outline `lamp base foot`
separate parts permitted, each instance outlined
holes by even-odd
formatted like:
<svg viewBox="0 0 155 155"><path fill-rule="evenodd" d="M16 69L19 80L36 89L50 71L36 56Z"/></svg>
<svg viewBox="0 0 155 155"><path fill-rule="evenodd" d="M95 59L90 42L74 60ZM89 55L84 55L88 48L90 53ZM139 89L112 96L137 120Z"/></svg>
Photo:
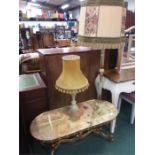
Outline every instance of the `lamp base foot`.
<svg viewBox="0 0 155 155"><path fill-rule="evenodd" d="M73 113L78 112L79 108L77 105L78 104L72 104L70 108L70 112Z"/></svg>

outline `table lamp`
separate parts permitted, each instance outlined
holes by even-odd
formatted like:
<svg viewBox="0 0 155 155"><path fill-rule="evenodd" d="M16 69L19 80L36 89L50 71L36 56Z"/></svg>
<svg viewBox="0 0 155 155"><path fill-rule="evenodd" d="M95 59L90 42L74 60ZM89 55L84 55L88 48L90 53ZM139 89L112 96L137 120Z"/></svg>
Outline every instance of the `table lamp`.
<svg viewBox="0 0 155 155"><path fill-rule="evenodd" d="M63 56L62 59L63 63L63 67L62 72L56 82L55 87L57 90L63 93L70 94L72 96L71 107L71 112L77 112L79 108L78 107L75 100L76 94L85 91L87 89L88 89L89 84L88 81L82 72L80 68L80 56L76 55L66 55L68 56Z"/></svg>

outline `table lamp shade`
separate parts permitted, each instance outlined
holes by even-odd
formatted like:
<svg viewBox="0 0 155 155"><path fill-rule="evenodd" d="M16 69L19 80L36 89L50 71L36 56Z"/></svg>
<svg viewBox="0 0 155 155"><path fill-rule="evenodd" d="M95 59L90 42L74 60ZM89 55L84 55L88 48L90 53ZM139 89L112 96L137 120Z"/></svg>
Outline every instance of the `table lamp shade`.
<svg viewBox="0 0 155 155"><path fill-rule="evenodd" d="M55 86L57 90L63 93L72 94L77 94L77 93L85 91L88 87L89 85L88 81L82 72L80 68L80 57L76 55L67 55L69 56L64 56L62 57L63 63L63 69L61 74L57 80Z"/></svg>

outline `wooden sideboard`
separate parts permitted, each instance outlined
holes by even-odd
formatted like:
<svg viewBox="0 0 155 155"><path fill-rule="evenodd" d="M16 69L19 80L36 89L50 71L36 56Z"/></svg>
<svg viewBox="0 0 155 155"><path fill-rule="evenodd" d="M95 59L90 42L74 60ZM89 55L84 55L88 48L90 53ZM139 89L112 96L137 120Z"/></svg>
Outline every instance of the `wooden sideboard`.
<svg viewBox="0 0 155 155"><path fill-rule="evenodd" d="M55 88L55 83L60 74L62 70L62 56L66 55L75 54L80 56L80 59L81 69L84 74L87 78L89 82L90 85L88 89L84 92L77 94L77 101L80 102L90 99L96 98L96 93L95 84L94 84L96 76L100 66L100 59L101 51L98 49L94 49L86 47L65 47L67 48L63 48L39 49L38 50L40 57L40 61L41 75L45 82L47 86L48 90L48 101L49 109L53 109L61 107L70 104L71 100L71 99L70 95L65 94L58 92Z"/></svg>
<svg viewBox="0 0 155 155"><path fill-rule="evenodd" d="M20 155L28 154L31 150L30 143L30 138L29 127L31 122L36 116L45 111L48 109L47 104L47 90L46 86L40 76L39 73L34 73L36 74L24 74L19 76L19 114L19 119L20 143Z"/></svg>
<svg viewBox="0 0 155 155"><path fill-rule="evenodd" d="M40 76L39 73L35 73L33 74L26 74L20 75L19 80L20 80L19 87L20 87L19 94L21 113L23 117L24 121L26 124L26 126L30 126L29 125L34 118L35 117L39 114L47 110L47 95L46 86Z"/></svg>

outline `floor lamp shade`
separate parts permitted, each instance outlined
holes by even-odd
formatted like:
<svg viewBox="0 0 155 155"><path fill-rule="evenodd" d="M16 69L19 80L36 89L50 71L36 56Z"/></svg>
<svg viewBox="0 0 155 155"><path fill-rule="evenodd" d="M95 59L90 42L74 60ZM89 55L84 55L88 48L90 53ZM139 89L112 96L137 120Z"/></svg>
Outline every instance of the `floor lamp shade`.
<svg viewBox="0 0 155 155"><path fill-rule="evenodd" d="M126 11L125 4L123 0L87 0L82 3L80 14L79 26L78 43L79 45L102 49L104 53L105 48L106 49L116 49L116 48L120 51L121 51L124 44L125 38L124 40L124 35Z"/></svg>

